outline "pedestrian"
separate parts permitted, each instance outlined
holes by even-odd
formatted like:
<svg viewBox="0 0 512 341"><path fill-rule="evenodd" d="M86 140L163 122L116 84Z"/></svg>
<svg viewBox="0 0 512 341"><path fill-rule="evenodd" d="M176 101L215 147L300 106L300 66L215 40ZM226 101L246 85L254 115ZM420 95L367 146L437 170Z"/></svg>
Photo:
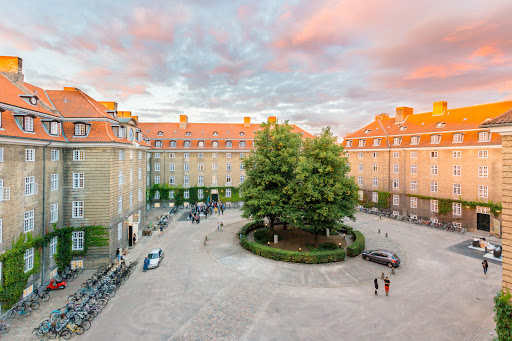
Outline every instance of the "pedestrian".
<svg viewBox="0 0 512 341"><path fill-rule="evenodd" d="M375 295L378 295L378 280L376 277L374 280L375 291Z"/></svg>
<svg viewBox="0 0 512 341"><path fill-rule="evenodd" d="M208 215L208 209L205 209L204 211L205 215L205 219L207 219Z"/></svg>
<svg viewBox="0 0 512 341"><path fill-rule="evenodd" d="M200 222L200 216L198 213L197 218L197 224L201 223Z"/></svg>
<svg viewBox="0 0 512 341"><path fill-rule="evenodd" d="M120 248L117 248L116 252L116 256L118 260L119 261L121 257L120 250Z"/></svg>
<svg viewBox="0 0 512 341"><path fill-rule="evenodd" d="M192 225L194 223L195 219L195 213L194 213L191 219Z"/></svg>
<svg viewBox="0 0 512 341"><path fill-rule="evenodd" d="M217 225L217 231L221 230L220 229L220 222L218 222Z"/></svg>
<svg viewBox="0 0 512 341"><path fill-rule="evenodd" d="M149 258L146 256L144 260L143 267L143 272L146 272L148 270L149 262Z"/></svg>
<svg viewBox="0 0 512 341"><path fill-rule="evenodd" d="M133 244L135 247L137 236L136 238L136 233L134 233L133 236Z"/></svg>
<svg viewBox="0 0 512 341"><path fill-rule="evenodd" d="M220 225L220 230L223 231L223 223L221 220Z"/></svg>
<svg viewBox="0 0 512 341"><path fill-rule="evenodd" d="M217 214L217 207L215 207L215 214Z"/></svg>
<svg viewBox="0 0 512 341"><path fill-rule="evenodd" d="M389 289L390 281L388 277L386 277L384 281L385 287L386 296L388 296L389 292Z"/></svg>
<svg viewBox="0 0 512 341"><path fill-rule="evenodd" d="M160 236L164 235L163 234L163 225L160 225Z"/></svg>
<svg viewBox="0 0 512 341"><path fill-rule="evenodd" d="M484 259L482 262L483 272L484 270L484 275L488 274L487 273L488 268L488 264L487 260Z"/></svg>
<svg viewBox="0 0 512 341"><path fill-rule="evenodd" d="M125 264L126 256L123 254L121 257L121 261L124 265Z"/></svg>

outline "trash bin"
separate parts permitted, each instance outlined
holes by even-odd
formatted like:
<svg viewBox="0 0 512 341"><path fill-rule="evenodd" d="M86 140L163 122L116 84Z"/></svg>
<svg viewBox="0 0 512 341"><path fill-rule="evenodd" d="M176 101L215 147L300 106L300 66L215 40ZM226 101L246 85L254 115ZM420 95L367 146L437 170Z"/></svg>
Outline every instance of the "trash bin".
<svg viewBox="0 0 512 341"><path fill-rule="evenodd" d="M499 246L495 248L493 252L493 256L496 258L501 258L502 252L502 248Z"/></svg>
<svg viewBox="0 0 512 341"><path fill-rule="evenodd" d="M474 247L479 247L480 245L480 240L478 239L474 239L472 245Z"/></svg>

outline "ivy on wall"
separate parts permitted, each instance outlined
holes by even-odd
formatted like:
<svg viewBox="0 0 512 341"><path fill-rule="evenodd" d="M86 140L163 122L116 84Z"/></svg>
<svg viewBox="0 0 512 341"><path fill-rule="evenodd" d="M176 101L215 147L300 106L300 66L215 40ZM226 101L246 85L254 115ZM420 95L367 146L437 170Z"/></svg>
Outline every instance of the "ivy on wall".
<svg viewBox="0 0 512 341"><path fill-rule="evenodd" d="M492 213L496 216L502 211L502 205L499 203L495 204L491 201L487 202L477 201L468 201L460 199L449 199L418 195L412 194L405 194L410 197L414 197L425 200L438 200L439 209L439 213L444 215L445 214L452 211L452 203L459 203L467 208L476 209L477 206L488 207Z"/></svg>
<svg viewBox="0 0 512 341"><path fill-rule="evenodd" d="M181 205L185 202L189 202L193 203L200 202L205 202L209 199L212 202L212 197L211 193L212 189L217 189L218 191L219 200L223 202L233 202L242 200L240 194L239 189L235 187L212 187L196 186L185 188L180 186L172 187L167 184L154 184L148 191L149 201L151 202L155 201L155 196L156 192L159 192L161 201L168 201L173 202L177 205ZM203 198L198 198L198 190L203 189ZM231 197L226 197L226 190L231 188ZM174 199L169 199L169 192L174 190ZM189 197L185 199L184 194L185 190L189 192Z"/></svg>
<svg viewBox="0 0 512 341"><path fill-rule="evenodd" d="M389 198L391 197L391 193L382 191L382 192L378 191L372 191L373 194L373 192L377 192L378 194L378 202L373 202L370 197L368 193L364 193L363 196L363 200L361 201L361 205L366 208L370 208L375 207L381 209L388 209L389 207Z"/></svg>
<svg viewBox="0 0 512 341"><path fill-rule="evenodd" d="M57 253L54 257L59 272L69 266L73 257L81 256L85 256L89 247L94 246L109 246L109 229L102 226L68 227L56 229L54 224L54 231L42 236L33 237L32 233L21 233L19 239L13 242L13 247L0 256L0 262L2 262L2 274L3 282L0 289L0 298L3 308L9 308L20 299L31 275L35 274L40 271L42 247L48 245L51 239L57 236ZM72 251L72 231L84 231L84 249L79 251ZM25 264L24 257L26 250L34 247L34 261L33 268L27 272L24 271Z"/></svg>

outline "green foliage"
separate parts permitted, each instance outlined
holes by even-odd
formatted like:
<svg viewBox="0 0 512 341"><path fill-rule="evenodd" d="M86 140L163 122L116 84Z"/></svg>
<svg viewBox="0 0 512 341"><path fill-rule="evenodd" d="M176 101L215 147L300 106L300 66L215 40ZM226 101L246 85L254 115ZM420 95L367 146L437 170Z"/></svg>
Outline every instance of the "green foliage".
<svg viewBox="0 0 512 341"><path fill-rule="evenodd" d="M336 243L330 242L326 242L318 245L318 247L316 247L312 244L306 243L307 248L311 251L313 252L322 251L332 251L337 250L340 248L339 247Z"/></svg>
<svg viewBox="0 0 512 341"><path fill-rule="evenodd" d="M365 237L360 231L354 230L351 232L355 239L353 243L347 247L347 256L352 257L354 257L360 255L365 249Z"/></svg>
<svg viewBox="0 0 512 341"><path fill-rule="evenodd" d="M502 211L502 205L499 203L495 204L491 201L486 202L480 201L468 201L460 199L449 199L433 197L420 195L410 194L405 194L410 197L414 197L425 200L439 200L439 213L444 214L452 211L452 203L459 203L467 208L476 209L477 206L488 207L492 213L496 216Z"/></svg>
<svg viewBox="0 0 512 341"><path fill-rule="evenodd" d="M363 195L363 199L361 203L362 206L366 208L370 208L375 207L381 209L381 210L388 209L390 204L389 199L390 198L392 194L388 192L382 191L371 191L373 192L377 192L378 194L378 202L373 202L366 193Z"/></svg>
<svg viewBox="0 0 512 341"><path fill-rule="evenodd" d="M212 187L196 186L184 188L179 185L173 188L166 183L164 184L154 184L149 190L149 198L152 203L156 192L160 192L160 201L167 201L172 202L176 205L180 206L185 202L195 203L200 202L206 202L210 196L210 201L212 201L211 192L212 189L218 189L219 200L223 202L236 202L241 201L238 188L234 187ZM198 193L199 188L203 190L203 198L199 198ZM231 189L231 197L226 197L226 189ZM170 190L174 192L174 199L169 199ZM188 190L189 194L189 198L184 198L184 192Z"/></svg>
<svg viewBox="0 0 512 341"><path fill-rule="evenodd" d="M302 229L310 229L312 225L315 235L315 245L318 244L318 233L335 226L336 222L346 217L355 220L355 207L357 203L357 186L352 178L345 175L349 173L349 163L343 155L343 147L336 143L336 138L332 133L329 128L325 128L320 135L313 139L307 139L304 144L295 173L295 178L292 184L292 197L290 205L290 210L294 225Z"/></svg>
<svg viewBox="0 0 512 341"><path fill-rule="evenodd" d="M260 219L269 218L271 230L276 220L280 219L284 221L288 221L290 209L289 205L291 197L296 194L291 191L290 185L295 177L295 173L302 138L300 134L292 132L293 128L288 123L280 124L275 122L261 124L262 129L256 132L254 141L256 150L248 155L244 160L247 178L241 186L243 194L244 205L242 209L244 218Z"/></svg>
<svg viewBox="0 0 512 341"><path fill-rule="evenodd" d="M511 295L510 290L506 289L500 291L494 299L495 305L494 310L496 314L494 319L496 323L496 330L498 337L498 341L507 341L512 340L512 308Z"/></svg>
<svg viewBox="0 0 512 341"><path fill-rule="evenodd" d="M265 244L265 245L269 242L273 242L274 238L272 231L268 228L260 228L254 232L254 241L260 244ZM282 240L282 237L278 235L278 240Z"/></svg>
<svg viewBox="0 0 512 341"><path fill-rule="evenodd" d="M346 234L352 234L353 228L347 225L337 222L336 221L334 229L338 232L340 232Z"/></svg>

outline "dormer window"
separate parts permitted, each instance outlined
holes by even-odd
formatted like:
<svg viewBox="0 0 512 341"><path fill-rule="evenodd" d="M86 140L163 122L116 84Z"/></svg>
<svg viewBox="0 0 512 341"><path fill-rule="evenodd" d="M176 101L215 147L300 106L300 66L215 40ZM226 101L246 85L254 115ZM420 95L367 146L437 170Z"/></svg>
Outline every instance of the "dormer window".
<svg viewBox="0 0 512 341"><path fill-rule="evenodd" d="M484 132L479 132L479 136L478 141L481 142L489 142L490 140L490 132L486 132L488 131Z"/></svg>
<svg viewBox="0 0 512 341"><path fill-rule="evenodd" d="M358 146L360 147L364 147L366 142L366 140L364 139L360 139L359 142Z"/></svg>
<svg viewBox="0 0 512 341"><path fill-rule="evenodd" d="M37 106L38 101L38 97L36 96L29 96L25 95L23 96L19 96L22 98L30 104L36 106Z"/></svg>
<svg viewBox="0 0 512 341"><path fill-rule="evenodd" d="M85 136L86 134L86 125L83 123L78 123L76 124L75 125L75 136Z"/></svg>
<svg viewBox="0 0 512 341"><path fill-rule="evenodd" d="M225 144L226 148L232 148L232 142L230 141L226 141L226 146Z"/></svg>
<svg viewBox="0 0 512 341"><path fill-rule="evenodd" d="M136 140L139 141L140 141L141 133L140 131L136 131L135 136Z"/></svg>
<svg viewBox="0 0 512 341"><path fill-rule="evenodd" d="M162 146L162 141L156 141L155 144L156 149L157 148L161 148Z"/></svg>
<svg viewBox="0 0 512 341"><path fill-rule="evenodd" d="M119 130L119 136L117 137L122 138L126 137L126 128L124 127L120 127Z"/></svg>
<svg viewBox="0 0 512 341"><path fill-rule="evenodd" d="M346 145L347 147L351 147L353 142L352 140L347 140Z"/></svg>
<svg viewBox="0 0 512 341"><path fill-rule="evenodd" d="M213 136L218 136L218 132L214 131L216 132L213 132Z"/></svg>
<svg viewBox="0 0 512 341"><path fill-rule="evenodd" d="M177 146L177 142L173 140L171 141L170 142L170 148L176 148Z"/></svg>
<svg viewBox="0 0 512 341"><path fill-rule="evenodd" d="M33 132L34 130L34 118L30 116L25 116L24 118L23 125L23 129L27 132Z"/></svg>
<svg viewBox="0 0 512 341"><path fill-rule="evenodd" d="M444 122L438 122L436 126L436 128L443 128L444 127L446 123Z"/></svg>
<svg viewBox="0 0 512 341"><path fill-rule="evenodd" d="M420 136L412 136L411 139L411 144L414 145L418 145L420 141Z"/></svg>
<svg viewBox="0 0 512 341"><path fill-rule="evenodd" d="M239 135L240 136L244 136L245 135L244 132L240 132Z"/></svg>
<svg viewBox="0 0 512 341"><path fill-rule="evenodd" d="M431 135L431 144L439 144L441 140L441 135L437 134L438 135Z"/></svg>
<svg viewBox="0 0 512 341"><path fill-rule="evenodd" d="M402 137L394 137L393 142L394 140L394 145L400 145L402 141Z"/></svg>
<svg viewBox="0 0 512 341"><path fill-rule="evenodd" d="M161 131L159 131L158 134L158 136L162 136L165 134Z"/></svg>
<svg viewBox="0 0 512 341"><path fill-rule="evenodd" d="M191 132L189 131L188 131L184 134L187 136L191 136Z"/></svg>
<svg viewBox="0 0 512 341"><path fill-rule="evenodd" d="M54 121L50 123L50 134L53 135L59 135L59 122Z"/></svg>
<svg viewBox="0 0 512 341"><path fill-rule="evenodd" d="M364 134L369 134L371 131L371 129L363 129Z"/></svg>
<svg viewBox="0 0 512 341"><path fill-rule="evenodd" d="M190 148L191 144L191 142L187 140L188 141L184 141L184 147L186 148Z"/></svg>
<svg viewBox="0 0 512 341"><path fill-rule="evenodd" d="M407 128L407 126L405 126L401 125L400 127L399 125L399 131L405 131Z"/></svg>
<svg viewBox="0 0 512 341"><path fill-rule="evenodd" d="M205 142L203 141L199 141L198 144L198 148L204 148L205 144Z"/></svg>
<svg viewBox="0 0 512 341"><path fill-rule="evenodd" d="M373 146L380 146L381 140L381 138L374 138L373 141Z"/></svg>
<svg viewBox="0 0 512 341"><path fill-rule="evenodd" d="M240 141L239 144L239 148L245 148L246 144L245 141Z"/></svg>
<svg viewBox="0 0 512 341"><path fill-rule="evenodd" d="M459 133L455 133L454 135L453 133L453 143L462 143L463 141L463 134Z"/></svg>
<svg viewBox="0 0 512 341"><path fill-rule="evenodd" d="M217 141L213 141L212 144L213 149L214 148L218 148L219 142Z"/></svg>

